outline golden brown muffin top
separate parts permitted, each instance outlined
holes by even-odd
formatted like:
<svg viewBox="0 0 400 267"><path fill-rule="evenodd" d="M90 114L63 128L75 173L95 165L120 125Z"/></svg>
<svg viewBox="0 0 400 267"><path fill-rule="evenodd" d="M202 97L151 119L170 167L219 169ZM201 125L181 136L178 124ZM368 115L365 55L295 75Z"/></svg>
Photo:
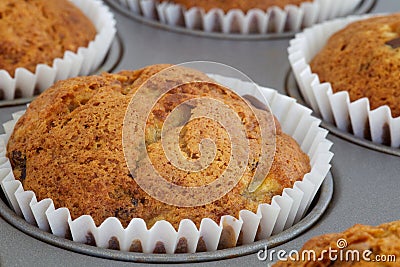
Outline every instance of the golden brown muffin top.
<svg viewBox="0 0 400 267"><path fill-rule="evenodd" d="M334 92L345 91L349 92L351 101L355 101L366 96L370 100L371 109L375 109L384 105L388 105L392 112L393 117L400 117L400 83L398 82L400 75L400 13L386 16L376 17L352 23L345 28L334 34L323 48L313 59L310 64L312 71L318 75L321 82L330 82Z"/></svg>
<svg viewBox="0 0 400 267"><path fill-rule="evenodd" d="M307 266L318 266L322 267L327 266L333 267L340 266L352 266L356 267L371 266L399 266L400 262L400 220L376 226L369 226L358 224L341 233L328 234L312 238L312 239L305 243L299 255L304 251L315 251L316 258L324 258L320 261L293 261L291 260L278 262L274 267L294 266L298 267ZM338 252L332 252L332 258L338 255L337 261L331 261L329 253L324 251L328 251L330 248ZM355 256L359 251L360 261L346 261L346 259L353 259L350 253ZM369 250L371 252L365 252L364 257L368 260L365 261L362 253ZM339 256L341 252L344 255L341 261ZM381 262L376 261L381 260Z"/></svg>
<svg viewBox="0 0 400 267"><path fill-rule="evenodd" d="M94 40L96 33L96 29L90 20L76 7L71 2L67 0L48 1L44 0L4 0L0 2L0 32L1 36L0 45L0 68L9 72L11 76L14 76L16 68L23 67L34 73L37 64L46 64L51 66L55 58L62 58L64 54L67 50L74 52L80 47L86 47L91 40Z"/></svg>
<svg viewBox="0 0 400 267"><path fill-rule="evenodd" d="M168 220L176 229L181 220L187 218L199 225L202 218L210 218L218 222L223 215L238 216L239 210L246 209L256 212L259 203L270 203L273 196L281 194L283 189L290 187L311 170L308 157L293 139L283 133L277 125L275 158L270 171L261 187L254 193L247 192L247 187L258 163L260 144L253 119L235 94L218 85L193 83L178 87L167 94L155 105L147 123L146 138L147 150L155 168L169 174L165 179L184 186L202 185L214 180L220 173L229 158L229 144L227 136L218 124L211 123L206 120L194 120L186 124L180 132L180 148L189 160L198 157L198 143L201 138L215 138L217 149L216 160L205 170L199 173L187 173L174 169L163 154L160 141L161 122L166 113L178 102L199 95L218 97L240 114L247 130L252 152L244 175L236 186L222 198L206 205L194 207L178 207L166 204L155 199L143 191L133 179L144 170L139 157L137 166L130 172L125 161L122 134L125 114L133 95L146 80L167 66L157 65L134 71L123 71L117 74L103 74L98 76L80 77L58 82L34 100L18 122L8 143L7 154L12 164L15 177L21 181L25 189L34 191L38 199L52 198L56 207L68 207L74 219L81 215L90 214L98 225L108 217L116 216L126 226L133 217L143 218L150 227L158 220ZM182 117L193 116L199 106L188 106ZM200 79L210 80L202 74L197 74ZM175 123L180 124L179 116Z"/></svg>
<svg viewBox="0 0 400 267"><path fill-rule="evenodd" d="M198 7L204 8L207 12L208 11L214 8L218 8L223 10L226 12L232 9L239 9L245 12L255 8L266 10L271 7L275 6L278 7L283 8L288 5L294 5L299 6L305 2L313 2L313 0L233 0L229 1L223 0L212 0L214 1L206 0L164 0L161 2L170 2L180 4L187 8Z"/></svg>

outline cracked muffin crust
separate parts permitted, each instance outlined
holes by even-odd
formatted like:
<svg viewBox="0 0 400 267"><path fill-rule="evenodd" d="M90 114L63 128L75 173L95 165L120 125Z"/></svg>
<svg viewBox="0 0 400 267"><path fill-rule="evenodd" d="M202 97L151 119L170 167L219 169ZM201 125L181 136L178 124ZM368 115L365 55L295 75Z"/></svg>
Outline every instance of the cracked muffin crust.
<svg viewBox="0 0 400 267"><path fill-rule="evenodd" d="M168 66L165 65L153 65L137 71L122 71L116 74L105 73L98 76L78 77L58 82L35 99L17 123L7 146L7 157L10 159L15 177L21 181L25 190L33 190L39 200L51 197L56 207L68 207L73 219L85 214L92 216L98 226L107 218L116 216L126 227L132 218L138 217L144 219L150 228L157 220L168 220L176 229L182 219L190 219L199 226L202 218L210 218L218 222L223 215L238 216L239 210L246 209L256 212L259 203L270 203L273 196L281 194L284 188L290 187L311 170L308 156L302 152L295 140L283 133L276 121L276 148L274 161L270 171L261 187L253 194L246 190L258 159L258 151L261 145L251 117L245 111L240 115L248 130L252 154L249 161L244 175L236 187L219 200L202 206L180 208L163 203L146 194L137 184L133 178L141 171L140 159L136 172L130 172L125 161L122 140L122 131L125 113L133 95L146 80ZM216 85L194 83L178 87L164 96L155 106L147 122L146 140L147 150L154 165L170 174L164 179L169 179L175 183L189 186L206 184L214 179L223 170L226 159L229 159L229 142L219 126L203 120L194 120L186 125L180 133L181 150L190 158L196 158L198 151L198 141L202 138L212 137L217 139L217 160L203 172L187 174L174 170L160 149L160 121L176 103L199 94L219 97L236 111L243 111L243 105L234 94ZM190 106L182 116L191 116L196 110L197 106ZM213 127L215 132L198 131ZM198 74L201 79L210 79L202 74Z"/></svg>
<svg viewBox="0 0 400 267"><path fill-rule="evenodd" d="M347 27L336 33L331 37L323 48L312 60L310 64L313 73L317 73L321 82L330 82L334 92L344 91L348 91L352 102L364 97L368 98L372 110L384 105L389 105L393 117L400 117L400 83L398 82L400 75L400 14L394 14L385 16L375 17L349 24Z"/></svg>
<svg viewBox="0 0 400 267"><path fill-rule="evenodd" d="M76 52L79 47L85 47L95 38L96 30L91 21L76 7L68 0L49 1L43 0L4 0L0 2L0 31L1 35L0 48L0 68L8 71L11 76L14 76L15 70L19 67L25 68L34 73L37 64L46 64L51 66L55 58L62 58L66 51Z"/></svg>

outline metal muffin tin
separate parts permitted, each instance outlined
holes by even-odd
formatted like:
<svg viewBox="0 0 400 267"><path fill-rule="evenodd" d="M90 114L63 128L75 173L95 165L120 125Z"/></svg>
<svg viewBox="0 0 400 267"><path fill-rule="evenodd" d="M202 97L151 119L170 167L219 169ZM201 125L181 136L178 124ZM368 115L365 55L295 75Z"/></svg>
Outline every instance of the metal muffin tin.
<svg viewBox="0 0 400 267"><path fill-rule="evenodd" d="M351 141L339 135L330 134L328 138L335 143L332 150L335 154L332 164L333 195L325 211L315 222L310 223L310 227L292 236L290 240L271 240L220 252L220 256L211 255L204 258L191 259L191 255L181 255L187 260L167 260L165 255L140 255L148 259L138 257L134 260L135 254L130 259L117 256L118 252L103 250L99 254L88 252L98 248L76 244L63 239L55 241L69 243L64 246L50 241L51 237L32 226L27 225L23 220L16 217L3 202L0 202L2 213L0 219L0 266L118 266L143 266L146 260L146 266L159 266L163 263L181 262L179 266L266 266L269 261L259 261L256 251L261 249L269 242L275 242L275 250L284 250L288 252L294 249L299 249L311 237L325 233L341 231L357 223L377 225L386 222L400 219L400 196L398 192L400 177L399 157L393 154L380 151L375 147L367 147ZM121 46L122 57L118 58L114 71L125 69L135 69L155 63L178 63L196 60L207 60L220 62L234 67L244 72L258 84L276 89L285 94L286 77L290 67L287 58L287 49L290 39L287 35L253 39L235 38L207 38L215 37L170 30L128 17L112 7L116 17ZM371 12L375 13L400 11L400 2L391 0L378 0ZM24 105L0 107L0 123L10 120L13 112L24 109ZM319 200L317 204L308 216L310 216L318 206ZM42 239L45 234L49 240ZM31 232L25 231L23 227L27 228ZM310 218L306 217L302 222ZM76 248L82 246L82 250Z"/></svg>

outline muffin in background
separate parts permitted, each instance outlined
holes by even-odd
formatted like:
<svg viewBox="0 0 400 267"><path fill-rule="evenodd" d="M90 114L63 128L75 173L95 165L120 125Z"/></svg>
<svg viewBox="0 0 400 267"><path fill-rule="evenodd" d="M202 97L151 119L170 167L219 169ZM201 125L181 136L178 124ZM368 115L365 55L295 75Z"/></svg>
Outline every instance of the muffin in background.
<svg viewBox="0 0 400 267"><path fill-rule="evenodd" d="M399 26L400 14L351 16L334 20L313 26L296 35L290 43L288 50L290 63L299 88L307 103L326 121L334 125L339 129L355 136L360 139L370 140L375 143L396 148L400 148L400 113L399 104L400 100L398 79L400 72L400 49L398 45L400 31Z"/></svg>
<svg viewBox="0 0 400 267"><path fill-rule="evenodd" d="M67 51L77 52L79 47L85 47L96 37L96 29L91 21L74 4L67 0L48 1L44 0L33 0L29 1L19 0L4 0L0 2L0 32L1 36L0 45L0 69L6 70L13 78L16 68L25 68L35 74L37 64L46 64L51 66L54 59L63 57L64 53Z"/></svg>
<svg viewBox="0 0 400 267"><path fill-rule="evenodd" d="M395 221L377 226L371 226L358 224L348 229L341 233L335 233L318 236L311 239L305 243L298 255L314 255L309 253L315 252L315 260L311 256L309 259L306 257L293 260L289 258L287 260L276 263L273 267L289 267L294 266L298 267L309 266L329 267L344 266L360 267L369 266L399 266L400 262L400 221Z"/></svg>
<svg viewBox="0 0 400 267"><path fill-rule="evenodd" d="M400 117L400 85L399 81L400 73L400 13L371 18L351 23L343 29L331 36L320 52L311 60L310 64L312 71L317 74L321 83L328 82L332 85L333 92L347 91L352 102L365 97L369 100L370 106L372 110L385 105L389 105L393 118Z"/></svg>
<svg viewBox="0 0 400 267"><path fill-rule="evenodd" d="M56 81L78 76L88 75L97 70L103 61L111 45L116 33L116 22L113 14L103 1L93 0L68 0L57 1L29 0L25 1L17 0L5 0L0 2L0 31L2 38L0 42L0 100L12 100L18 98L27 98L39 94L51 86Z"/></svg>
<svg viewBox="0 0 400 267"><path fill-rule="evenodd" d="M287 0L282 1L274 0L260 0L244 1L240 0L230 1L225 1L219 0L215 1L203 0L198 1L190 0L164 0L160 1L152 0L117 0L122 7L129 10L135 15L139 15L152 20L156 20L171 27L184 27L190 30L227 34L236 34L251 35L288 32L296 32L313 24L337 17L348 15L355 11L356 7L360 4L361 0Z"/></svg>

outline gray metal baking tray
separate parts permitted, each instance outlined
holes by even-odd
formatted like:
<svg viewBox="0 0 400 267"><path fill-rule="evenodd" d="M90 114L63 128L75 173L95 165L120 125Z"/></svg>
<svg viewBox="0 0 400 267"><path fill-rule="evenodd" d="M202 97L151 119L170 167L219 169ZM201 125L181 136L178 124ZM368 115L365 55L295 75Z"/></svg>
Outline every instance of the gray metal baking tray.
<svg viewBox="0 0 400 267"><path fill-rule="evenodd" d="M115 13L122 47L122 55L114 71L125 69L134 69L157 63L178 63L197 60L206 60L220 62L234 67L242 71L259 84L278 89L281 93L285 93L285 78L289 69L286 52L290 38L276 38L268 40L239 40L211 38L166 30L143 23L126 16L113 9ZM400 196L398 192L400 177L399 156L382 152L349 141L331 133L328 138L335 143L332 150L335 154L332 170L334 194L331 201L322 217L309 229L292 240L277 246L276 250L284 250L288 252L294 249L300 249L304 242L315 235L331 232L341 231L357 223L377 225L386 222L400 219ZM0 266L141 266L145 264L88 255L78 252L74 252L42 241L25 233L7 222L4 218L0 218ZM256 252L241 257L197 263L182 263L181 266L266 266L267 262L259 260ZM400 12L400 2L391 0L378 0L371 13L387 12ZM24 108L22 105L0 108L0 122L3 123L11 118L11 113ZM148 266L160 266L157 264L148 264Z"/></svg>

